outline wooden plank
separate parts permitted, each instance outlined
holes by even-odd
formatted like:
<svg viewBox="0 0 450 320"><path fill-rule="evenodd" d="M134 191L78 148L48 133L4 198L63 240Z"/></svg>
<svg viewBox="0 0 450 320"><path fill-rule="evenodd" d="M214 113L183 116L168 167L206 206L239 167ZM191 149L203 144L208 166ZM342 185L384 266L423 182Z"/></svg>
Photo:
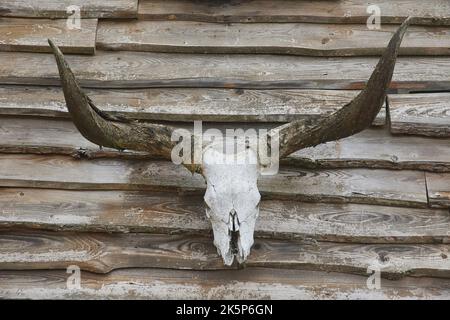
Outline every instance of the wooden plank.
<svg viewBox="0 0 450 320"><path fill-rule="evenodd" d="M369 30L365 24L313 24L309 23L231 24L224 25L213 23L174 21L100 21L97 36L97 48L105 50L115 50L188 53L226 53L279 54L314 56L356 56L381 55L398 26L384 24L381 30ZM450 55L450 28L414 26L409 28L399 52L400 55Z"/></svg>
<svg viewBox="0 0 450 320"><path fill-rule="evenodd" d="M450 137L450 93L443 93L421 94L393 94L388 96L390 119L390 127L392 133L405 134L422 135L436 137Z"/></svg>
<svg viewBox="0 0 450 320"><path fill-rule="evenodd" d="M184 88L154 88L150 89L139 89L115 90L95 89L85 90L100 109L123 116L147 120L180 121L186 122L195 120L229 122L286 122L305 117L318 117L335 111L347 104L357 95L359 91L329 90L264 90ZM69 118L69 116L61 88L44 87L0 86L0 115L25 115ZM384 106L372 125L384 125L387 119Z"/></svg>
<svg viewBox="0 0 450 320"><path fill-rule="evenodd" d="M6 18L0 18L0 51L10 51L41 52L51 52L47 39L52 39L61 49L64 53L83 54L95 54L95 47L97 24L97 19L87 19L83 20L81 29L69 29L66 25L66 20L60 19L55 20L45 19L28 19Z"/></svg>
<svg viewBox="0 0 450 320"><path fill-rule="evenodd" d="M117 269L128 268L158 268L208 270L229 269L223 263L210 237L200 237L148 234L113 234L52 232L9 231L0 233L0 270L19 270L64 269L71 265L78 265L81 270L99 273L107 273ZM300 269L361 274L366 274L368 266L379 266L383 277L393 279L401 278L406 275L411 276L450 277L449 245L400 245L380 244L376 245L333 243L319 242L312 244L296 241L282 241L263 239L257 239L253 247L252 253L246 262L245 267L254 267ZM233 269L239 268L234 264Z"/></svg>
<svg viewBox="0 0 450 320"><path fill-rule="evenodd" d="M242 1L238 3L208 2L189 2L181 0L141 0L139 7L139 19L156 20L181 20L215 22L298 22L321 23L366 23L369 16L367 9L370 4L377 5L380 9L382 23L401 23L406 17L411 16L417 17L416 24L445 25L450 25L450 7L447 0L432 0L419 4L414 0L393 1L387 0L370 1L358 0L296 1L288 0L276 1L264 0Z"/></svg>
<svg viewBox="0 0 450 320"><path fill-rule="evenodd" d="M450 174L438 174L426 173L426 179L428 196L429 202L431 207L444 208L450 208Z"/></svg>
<svg viewBox="0 0 450 320"><path fill-rule="evenodd" d="M85 191L69 190L2 188L0 195L0 226L4 231L20 228L60 231L93 232L135 232L200 235L211 234L210 222L206 218L203 196L186 193L178 194L162 192L126 191ZM260 207L260 215L256 223L255 236L259 238L280 239L314 239L318 241L324 241L360 243L398 243L423 244L450 243L450 216L447 210L392 207L378 205L313 203L290 201L268 200L263 197Z"/></svg>
<svg viewBox="0 0 450 320"><path fill-rule="evenodd" d="M450 172L450 145L449 141L442 139L433 139L421 137L405 136L392 136L387 129L377 129L373 128L362 132L353 136L343 139L319 145L313 148L309 148L298 151L291 155L283 161L283 164L315 168L334 168L355 167L378 168L410 170L421 170L441 172Z"/></svg>
<svg viewBox="0 0 450 320"><path fill-rule="evenodd" d="M82 85L89 87L118 88L177 87L257 88L349 89L354 90L363 88L370 76L378 59L377 57L344 57L334 58L295 56L232 54L234 55L213 54L203 55L196 54L136 52L114 52L98 50L95 56L70 55L67 59ZM391 88L396 89L421 90L450 90L450 57L400 57L397 61ZM0 61L10 62L0 66L0 84L56 85L60 82L54 57L50 54L16 53L0 52Z"/></svg>
<svg viewBox="0 0 450 320"><path fill-rule="evenodd" d="M394 136L390 135L387 128L381 129L369 129L347 138L298 151L282 160L282 164L296 167L319 168L367 168L417 170L423 170L437 172L450 172L450 145L447 140L408 136ZM101 158L156 159L152 155L128 150L121 152L113 149L105 148L101 150L82 136L70 120L41 118L6 117L2 116L0 120L0 153L20 153L69 155L78 158L86 158L90 159ZM237 124L231 125L219 123L203 123L204 130L210 127L220 128L239 127ZM192 129L192 125L181 127ZM171 124L181 126L180 122Z"/></svg>
<svg viewBox="0 0 450 320"><path fill-rule="evenodd" d="M383 279L379 290L369 289L367 285L368 278L372 272L364 276L312 271L251 268L240 270L210 271L198 271L155 269L119 269L103 276L82 271L80 289L66 286L69 275L66 270L44 271L0 271L0 298L17 299L171 299L250 299L405 299L450 299L450 283L448 279L412 278L408 277L395 281Z"/></svg>
<svg viewBox="0 0 450 320"><path fill-rule="evenodd" d="M75 189L126 190L170 190L175 191L190 190L201 193L205 190L206 183L200 174L193 175L185 168L166 161L145 161L110 159L79 160L62 156L48 156L4 154L0 156L0 187L29 187ZM276 176L261 176L258 183L259 189L263 195L273 198L285 198L312 201L345 202L423 207L427 205L424 172L357 169L313 170L305 170L297 168L282 168Z"/></svg>
<svg viewBox="0 0 450 320"><path fill-rule="evenodd" d="M17 17L44 18L65 18L73 14L72 11L67 12L69 6L76 6L80 7L81 18L133 18L137 17L138 0L110 0L106 1L88 0L7 0L3 0L0 4L0 16Z"/></svg>

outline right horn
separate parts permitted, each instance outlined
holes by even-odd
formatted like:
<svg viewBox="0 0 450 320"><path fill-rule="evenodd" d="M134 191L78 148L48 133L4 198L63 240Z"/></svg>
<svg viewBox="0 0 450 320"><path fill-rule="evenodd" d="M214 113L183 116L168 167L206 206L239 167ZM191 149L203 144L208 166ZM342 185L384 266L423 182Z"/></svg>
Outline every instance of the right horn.
<svg viewBox="0 0 450 320"><path fill-rule="evenodd" d="M351 102L332 114L318 120L302 119L291 122L273 129L269 133L269 138L278 135L280 148L279 153L280 158L285 157L298 150L347 137L359 132L370 126L384 103L386 95L393 73L397 55L403 37L409 25L410 25L413 18L409 17L402 24L394 34L365 87Z"/></svg>

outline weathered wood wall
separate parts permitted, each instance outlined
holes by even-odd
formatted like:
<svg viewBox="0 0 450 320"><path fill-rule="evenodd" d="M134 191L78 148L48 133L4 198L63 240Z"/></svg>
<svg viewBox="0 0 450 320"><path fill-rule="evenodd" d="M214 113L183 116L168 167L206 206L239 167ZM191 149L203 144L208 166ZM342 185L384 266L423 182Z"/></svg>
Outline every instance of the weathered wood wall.
<svg viewBox="0 0 450 320"><path fill-rule="evenodd" d="M2 0L0 10L0 298L156 298L163 299L188 298L421 299L448 299L450 295L450 93L450 82L450 4L445 0L376 1L381 10L381 30L369 30L366 26L368 1L356 0L319 1L264 0L234 1L227 3L178 0L70 0ZM204 128L267 128L300 118L319 118L333 112L355 97L368 79L379 56L396 27L408 15L415 15L415 22L405 37L385 106L375 120L372 127L352 137L296 152L283 160L279 175L261 178L258 184L263 196L255 232L256 241L246 266L224 267L215 250L202 199L204 179L170 163L143 153L100 149L82 137L71 122L65 106L55 62L45 41L51 37L62 49L78 78L101 110L135 119L167 122L188 129L194 120L205 120ZM65 20L69 3L81 6L81 30L69 30ZM67 266L78 265L82 271L82 289L67 290ZM381 290L367 289L367 267L380 267L382 277Z"/></svg>

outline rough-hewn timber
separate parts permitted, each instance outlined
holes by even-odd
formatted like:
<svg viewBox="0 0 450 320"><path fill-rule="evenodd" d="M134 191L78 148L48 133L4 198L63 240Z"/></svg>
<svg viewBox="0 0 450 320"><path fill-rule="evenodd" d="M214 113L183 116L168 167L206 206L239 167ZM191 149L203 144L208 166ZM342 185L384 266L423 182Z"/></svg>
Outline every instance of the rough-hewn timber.
<svg viewBox="0 0 450 320"><path fill-rule="evenodd" d="M249 268L242 270L206 271L190 271L159 269L133 269L117 270L103 276L83 271L81 279L81 289L67 288L67 280L70 275L65 270L57 271L0 271L0 298L31 299L150 299L316 299L450 299L450 281L446 279L414 278L407 277L403 279L394 281L382 279L380 291L367 288L367 278L373 271L364 276L301 270L285 270L262 268Z"/></svg>
<svg viewBox="0 0 450 320"><path fill-rule="evenodd" d="M172 88L152 88L148 89L124 89L120 90L92 89L85 91L101 110L109 112L115 115L125 116L136 119L174 121L191 121L195 120L229 122L286 122L305 117L317 117L331 113L342 107L349 102L359 93L355 90L256 90L234 89ZM7 115L57 117L69 117L61 88L46 87L0 86L0 114ZM372 125L385 125L385 111L383 107Z"/></svg>
<svg viewBox="0 0 450 320"><path fill-rule="evenodd" d="M295 24L230 24L226 26L214 23L189 22L177 21L138 21L100 21L97 35L97 48L105 50L114 50L193 53L228 53L281 54L315 56L360 56L381 55L397 26L385 25L379 30L369 30L365 24L348 24L344 25L303 23ZM400 55L450 55L450 29L417 26L409 28L399 52Z"/></svg>
<svg viewBox="0 0 450 320"><path fill-rule="evenodd" d="M438 174L434 173L426 173L426 178L428 197L430 206L434 207L443 208L450 208L450 174L446 173Z"/></svg>
<svg viewBox="0 0 450 320"><path fill-rule="evenodd" d="M202 176L198 174L193 175L185 168L166 161L146 161L111 159L77 160L69 157L59 156L15 155L4 154L0 156L0 186L9 187L34 187L72 189L129 190L168 190L177 191L190 190L201 193L205 190L205 182ZM295 168L282 168L277 175L260 177L258 184L259 189L264 196L274 198L285 198L309 201L331 201L423 207L427 206L427 199L424 173L416 171L399 171L363 169L307 170Z"/></svg>
<svg viewBox="0 0 450 320"><path fill-rule="evenodd" d="M364 0L349 0L305 1L285 0L281 1L259 0L223 3L219 1L191 2L180 0L141 0L139 8L139 18L150 20L181 20L215 22L289 22L336 23L358 23L365 24L369 16L367 9L370 3ZM416 0L403 0L399 1L379 0L375 3L380 9L381 23L401 23L406 17L411 16L417 17L415 23L428 25L450 25L450 7L447 0L432 0L418 4Z"/></svg>
<svg viewBox="0 0 450 320"><path fill-rule="evenodd" d="M68 11L69 6L78 6L80 9L81 18L134 18L137 16L138 0L110 0L106 1L90 0L3 0L0 4L0 16L17 17L44 18L65 18L73 15L73 11Z"/></svg>
<svg viewBox="0 0 450 320"><path fill-rule="evenodd" d="M210 237L199 237L172 235L144 234L120 234L28 231L9 231L0 233L0 270L64 269L71 265L78 265L82 270L100 273L107 273L115 269L144 267L153 268L208 270L228 269L219 257ZM450 277L449 245L383 244L374 245L317 242L310 243L299 241L281 241L266 239L257 239L253 247L252 253L246 262L246 267L280 267L290 269L306 269L336 272L366 274L368 266L379 266L383 277L400 278L406 275L415 276Z"/></svg>
<svg viewBox="0 0 450 320"><path fill-rule="evenodd" d="M70 190L2 188L0 195L0 225L3 229L10 230L16 228L41 229L61 231L102 232L135 232L203 235L210 230L210 223L206 218L203 197L199 195L136 191L82 191ZM450 217L448 210L434 209L422 209L358 204L312 203L289 201L267 200L263 199L260 206L260 216L256 224L256 236L262 238L278 239L311 238L321 241L360 243L413 243L449 243Z"/></svg>
<svg viewBox="0 0 450 320"><path fill-rule="evenodd" d="M438 93L422 94L417 93L413 94L395 94L388 96L391 133L399 134L423 135L428 136L446 138L450 138L450 93Z"/></svg>
<svg viewBox="0 0 450 320"><path fill-rule="evenodd" d="M53 39L55 43L59 46L64 53L83 54L94 54L96 45L96 41L97 19L84 19L82 22L82 28L78 29L69 29L66 24L66 19L58 19L54 20L46 19L28 19L6 18L0 18L0 51L10 51L19 52L23 51L30 52L51 52L47 42L48 38Z"/></svg>
<svg viewBox="0 0 450 320"><path fill-rule="evenodd" d="M350 89L354 90L363 88L378 61L378 57L343 57L335 58L269 55L254 55L236 54L230 55L216 54L200 55L196 54L136 52L114 52L97 50L96 56L72 55L66 57L72 69L82 85L90 87L115 88L176 87L256 88ZM422 90L450 90L450 57L400 57L397 62L392 82L390 88L395 89ZM0 84L59 85L60 81L55 62L52 54L17 53L0 52L0 61L6 61L10 63L0 65Z"/></svg>

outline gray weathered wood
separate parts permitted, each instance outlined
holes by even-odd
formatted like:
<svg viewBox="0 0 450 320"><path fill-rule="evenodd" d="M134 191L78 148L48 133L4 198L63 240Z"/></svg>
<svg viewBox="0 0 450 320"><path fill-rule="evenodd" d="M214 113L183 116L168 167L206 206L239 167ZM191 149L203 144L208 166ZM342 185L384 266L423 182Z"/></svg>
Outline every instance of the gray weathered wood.
<svg viewBox="0 0 450 320"><path fill-rule="evenodd" d="M52 39L61 49L64 53L85 54L95 54L95 47L97 24L97 19L83 19L81 29L68 29L65 19L49 20L51 19L28 19L6 18L0 18L0 51L9 51L46 52L50 52L47 39Z"/></svg>
<svg viewBox="0 0 450 320"><path fill-rule="evenodd" d="M103 276L82 271L80 289L66 286L69 275L66 270L44 271L0 271L0 298L19 299L167 299L310 299L446 299L450 298L450 281L446 279L414 278L408 277L395 281L383 279L379 290L370 289L366 286L368 277L373 271L364 276L299 270L285 270L262 268L249 268L242 270L208 271L198 271L155 269L119 269Z"/></svg>
<svg viewBox="0 0 450 320"><path fill-rule="evenodd" d="M301 23L293 24L288 23L274 24L232 24L224 25L213 23L174 21L100 21L97 35L97 48L105 50L117 50L192 53L227 53L280 54L315 56L357 56L380 55L385 49L397 26L385 25L379 30L369 30L365 24L346 24L342 25ZM445 29L441 27L428 27L416 26L409 28L399 52L400 55L450 55L450 29Z"/></svg>
<svg viewBox="0 0 450 320"><path fill-rule="evenodd" d="M297 1L287 0L278 1L260 0L233 2L228 3L209 1L155 0L141 0L139 8L139 18L151 20L182 20L216 22L296 22L329 23L365 23L370 15L367 11L368 4L376 4L380 9L382 23L401 23L406 17L411 16L417 17L417 24L450 25L450 7L447 0L431 0L419 4L414 0L403 0L399 1L383 0L372 3L362 0Z"/></svg>
<svg viewBox="0 0 450 320"><path fill-rule="evenodd" d="M133 18L137 17L138 0L110 0L106 1L88 0L2 0L0 4L0 16L17 17L46 18L65 18L73 14L67 12L67 8L72 5L79 6L81 10L81 18Z"/></svg>
<svg viewBox="0 0 450 320"><path fill-rule="evenodd" d="M92 87L117 88L170 87L208 87L231 88L295 88L318 89L361 89L372 73L378 61L378 57L344 57L334 58L295 56L234 54L230 55L216 54L200 55L196 54L136 52L115 52L98 50L95 56L70 55L67 59L82 85ZM400 57L397 62L391 85L392 89L429 90L450 90L450 57ZM0 61L8 61L8 63L0 65L0 84L58 85L60 81L54 57L49 54L19 53L0 52Z"/></svg>
<svg viewBox="0 0 450 320"><path fill-rule="evenodd" d="M7 230L21 228L60 231L101 232L143 232L173 234L205 235L211 231L210 223L206 218L205 209L202 195L194 195L188 192L180 194L156 192L132 191L87 191L67 190L2 188L0 195L0 226ZM450 217L448 210L407 208L377 205L316 203L270 200L263 199L260 205L260 216L257 221L255 236L260 238L281 239L311 238L320 241L326 241L360 243L450 243Z"/></svg>
<svg viewBox="0 0 450 320"><path fill-rule="evenodd" d="M108 112L137 119L173 121L188 121L199 120L206 121L239 122L253 121L262 122L286 122L305 117L316 117L334 112L352 100L357 95L359 91L329 90L265 90L181 88L128 89L118 90L93 89L85 91L99 108ZM17 115L53 117L69 117L61 88L44 87L0 86L0 114L7 115ZM385 113L385 108L383 108L372 125L384 125L386 120Z"/></svg>
<svg viewBox="0 0 450 320"><path fill-rule="evenodd" d="M38 231L9 231L0 233L0 270L64 269L71 265L78 265L82 270L99 273L108 273L115 269L140 267L203 270L214 270L227 269L209 237L174 236L151 234L112 234L61 232L57 233ZM301 269L335 272L365 274L369 266L380 266L382 277L391 278L400 278L406 275L413 276L450 277L449 245L380 244L376 245L332 243L321 242L311 243L257 239L251 254L246 262L246 267L255 267Z"/></svg>
<svg viewBox="0 0 450 320"><path fill-rule="evenodd" d="M426 173L426 179L428 196L429 202L431 207L444 208L450 208L450 174L446 174Z"/></svg>
<svg viewBox="0 0 450 320"><path fill-rule="evenodd" d="M393 94L388 96L390 116L390 127L392 133L420 135L439 137L450 137L450 93L432 93L428 94Z"/></svg>
<svg viewBox="0 0 450 320"><path fill-rule="evenodd" d="M202 176L198 174L193 175L185 168L166 161L145 161L110 159L79 160L62 156L49 156L2 154L0 158L0 186L9 187L30 187L76 189L123 190L171 190L175 191L190 190L201 193L205 190L205 182ZM305 201L325 201L396 205L415 207L427 207L427 199L424 173L415 171L399 171L362 169L306 170L295 168L282 168L277 175L260 177L258 184L259 189L264 196L275 198L292 198Z"/></svg>

